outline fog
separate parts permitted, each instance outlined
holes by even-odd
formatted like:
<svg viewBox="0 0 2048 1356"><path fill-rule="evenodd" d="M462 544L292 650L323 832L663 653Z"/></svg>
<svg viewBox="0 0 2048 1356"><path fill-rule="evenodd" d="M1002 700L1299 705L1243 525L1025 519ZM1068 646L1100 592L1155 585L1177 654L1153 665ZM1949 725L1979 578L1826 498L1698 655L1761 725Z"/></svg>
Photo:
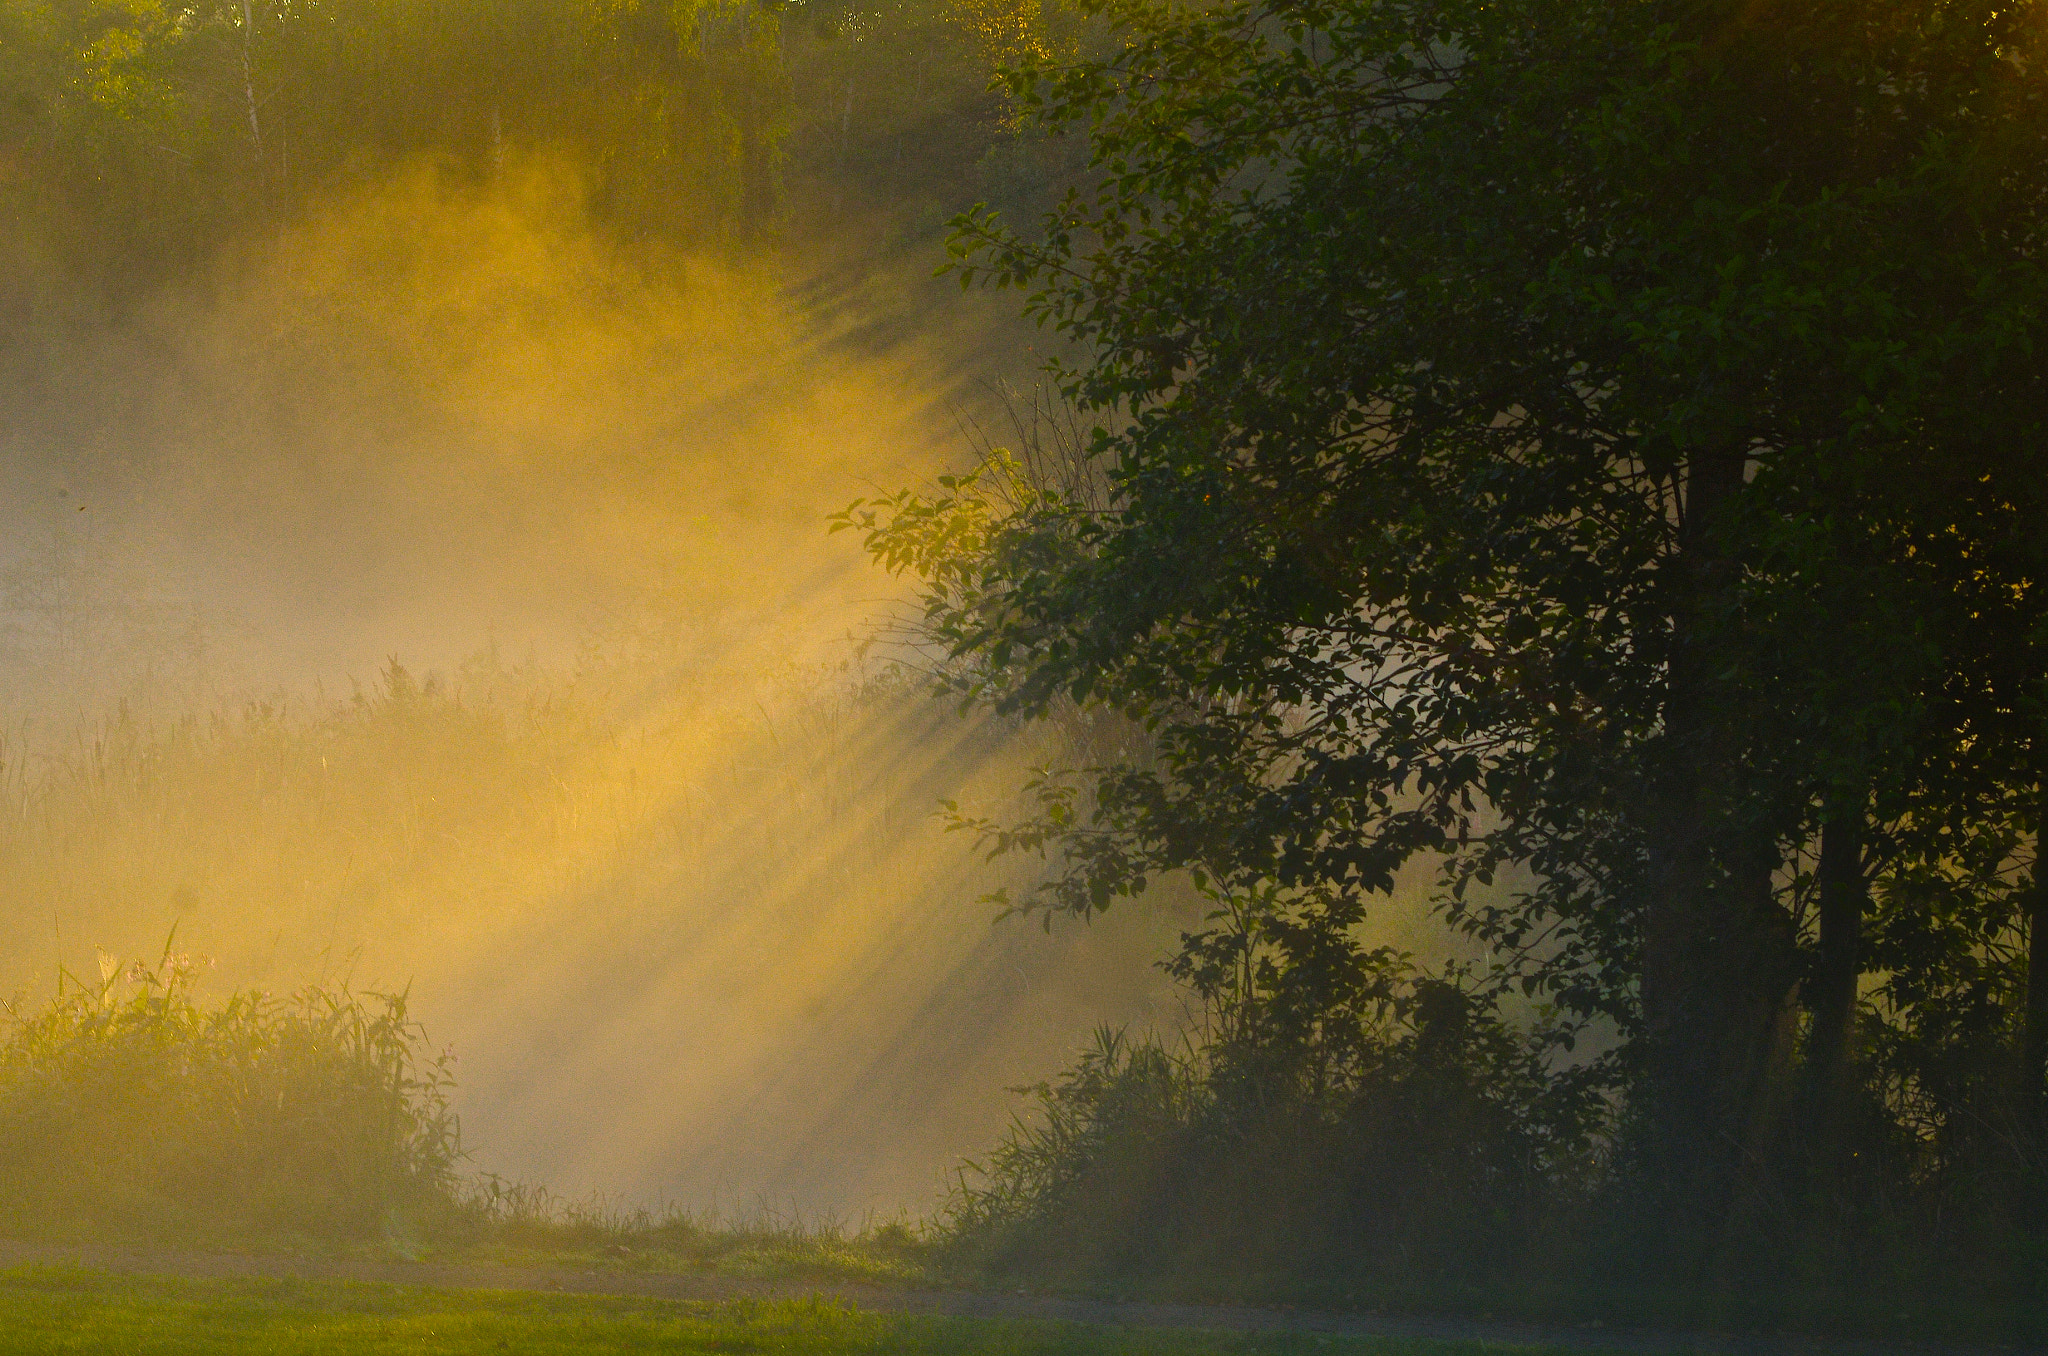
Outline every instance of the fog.
<svg viewBox="0 0 2048 1356"><path fill-rule="evenodd" d="M928 1211L955 1161L985 1148L1020 1103L1010 1088L1052 1075L1097 1022L1170 1030L1184 1014L1152 963L1192 914L1169 894L1084 927L997 920L983 893L1028 884L1032 863L982 863L934 817L941 798L999 813L1032 763L1058 755L1057 732L1015 728L926 699L861 642L902 600L825 517L854 497L960 464L989 379L1028 376L1028 338L1002 304L929 277L931 255L866 244L835 257L689 255L591 230L579 174L540 155L479 184L418 163L326 198L293 224L227 250L205 279L115 319L48 290L8 365L0 430L0 612L3 988L36 990L105 953L147 956L165 945L213 960L209 990L323 981L405 992L434 1042L454 1049L472 1166L573 1196L849 1217Z"/></svg>
<svg viewBox="0 0 2048 1356"><path fill-rule="evenodd" d="M994 311L957 302L933 316L946 291L912 268L853 276L818 263L771 259L742 264L623 247L586 230L575 171L542 162L480 188L420 166L312 210L306 224L234 252L202 286L162 300L112 332L76 316L18 385L5 434L12 602L52 609L35 591L99 587L102 623L198 607L216 617L216 645L253 626L261 638L233 650L234 676L290 681L350 674L391 652L448 664L488 636L557 652L657 598L698 626L714 618L782 619L788 637L843 632L876 586L847 547L822 541L822 513L939 455ZM877 325L904 307L920 312L916 342L876 341ZM38 547L77 561L91 577L35 578Z"/></svg>

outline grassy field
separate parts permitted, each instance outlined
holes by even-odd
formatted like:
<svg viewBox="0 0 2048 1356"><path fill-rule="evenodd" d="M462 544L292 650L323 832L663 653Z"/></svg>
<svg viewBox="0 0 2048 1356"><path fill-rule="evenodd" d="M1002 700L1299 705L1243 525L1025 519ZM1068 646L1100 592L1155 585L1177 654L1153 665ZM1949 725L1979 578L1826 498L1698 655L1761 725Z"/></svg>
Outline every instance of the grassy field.
<svg viewBox="0 0 2048 1356"><path fill-rule="evenodd" d="M668 1352L781 1353L798 1356L882 1353L928 1356L1247 1356L1253 1353L1351 1353L1375 1356L1467 1356L1504 1349L1470 1344L1332 1338L1309 1335L1226 1334L870 1314L821 1300L698 1303L509 1292L458 1292L348 1283L269 1280L204 1281L117 1277L71 1269L29 1268L0 1273L0 1352L272 1354L443 1354Z"/></svg>

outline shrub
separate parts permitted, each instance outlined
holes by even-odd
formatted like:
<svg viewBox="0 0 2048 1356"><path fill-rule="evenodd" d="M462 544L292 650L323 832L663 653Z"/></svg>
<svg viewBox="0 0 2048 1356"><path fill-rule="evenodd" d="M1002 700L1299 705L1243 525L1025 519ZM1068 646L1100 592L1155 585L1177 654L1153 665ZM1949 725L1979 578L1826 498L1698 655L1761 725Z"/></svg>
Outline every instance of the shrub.
<svg viewBox="0 0 2048 1356"><path fill-rule="evenodd" d="M460 1138L448 1101L451 1055L430 1053L402 995L362 994L311 986L287 997L247 991L205 1007L192 994L193 962L168 950L155 968L103 958L97 985L63 975L54 1001L36 1008L19 999L0 1007L0 1228L19 1235L185 1241L285 1234L341 1239L408 1231L454 1207Z"/></svg>
<svg viewBox="0 0 2048 1356"><path fill-rule="evenodd" d="M1511 1268L1560 1217L1582 1207L1594 1182L1602 1103L1570 1091L1570 1077L1542 1074L1526 1039L1451 984L1405 979L1383 1024L1347 1035L1341 1063L1323 1059L1314 1079L1298 1078L1298 1061L1237 1040L1213 1040L1181 1050L1103 1029L1066 1076L1033 1089L1037 1114L1019 1119L985 1161L964 1168L947 1207L944 1232L951 1256L973 1268L1084 1283L1124 1279L1272 1293L1274 1283L1314 1285L1424 1271L1446 1280L1478 1280Z"/></svg>
<svg viewBox="0 0 2048 1356"><path fill-rule="evenodd" d="M1659 1234L1672 1228L1667 1202L1633 1157L1643 1142L1624 1094L1627 1050L1574 1050L1579 1031L1516 999L1476 966L1420 974L1402 955L1362 944L1357 906L1332 896L1267 890L1211 894L1219 907L1163 966L1189 987L1202 1020L1180 1049L1104 1029L1061 1079L1030 1089L1035 1101L984 1161L963 1168L940 1230L945 1258L964 1270L1072 1284L1323 1302L1366 1294L1399 1302L1561 1305L1564 1313L1653 1313L1667 1323L1795 1315L1849 1326L1908 1307L1977 1337L2010 1340L2042 1331L2048 1189L2013 1105L2019 1033L1989 1018L2007 1009L1961 983L1915 989L1910 1020L1896 1020L1900 980L1863 1009L1856 1077L1826 1118L1797 1080L1796 1045L1786 1049L1772 1116L1757 1124L1755 1185L1721 1221L1702 1262L1678 1268ZM1751 1312L1655 1309L1671 1297L1732 1296Z"/></svg>

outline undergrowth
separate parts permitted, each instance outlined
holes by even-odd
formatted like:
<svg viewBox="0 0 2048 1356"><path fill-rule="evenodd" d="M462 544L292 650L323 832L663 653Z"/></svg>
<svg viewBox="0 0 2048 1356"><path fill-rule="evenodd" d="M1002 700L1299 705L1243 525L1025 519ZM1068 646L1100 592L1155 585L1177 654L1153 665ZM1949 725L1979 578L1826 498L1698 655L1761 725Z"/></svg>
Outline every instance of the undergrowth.
<svg viewBox="0 0 2048 1356"><path fill-rule="evenodd" d="M704 1272L736 1278L899 1284L936 1280L931 1246L921 1231L902 1219L856 1226L832 1216L805 1217L764 1206L744 1215L698 1212L673 1204L658 1209L560 1197L546 1189L484 1175L466 1189L462 1219L443 1239L455 1255L504 1263L563 1262L631 1270Z"/></svg>
<svg viewBox="0 0 2048 1356"><path fill-rule="evenodd" d="M1104 1028L1063 1078L1031 1090L1036 1104L986 1157L960 1171L940 1229L954 1264L991 1276L1023 1276L1064 1286L1212 1291L1223 1285L1237 1297L1350 1299L1370 1279L1427 1275L1439 1290L1492 1281L1539 1252L1555 1253L1557 1224L1583 1208L1601 1154L1593 1098L1559 1093L1534 1075L1526 1048L1505 1027L1446 985L1424 985L1406 1011L1317 1068L1275 1059L1272 1047L1229 1040L1175 1047Z"/></svg>
<svg viewBox="0 0 2048 1356"><path fill-rule="evenodd" d="M459 1133L448 1099L452 1081L448 1057L431 1051L401 996L311 986L285 996L246 990L209 1006L192 992L198 962L167 947L155 965L103 956L96 983L61 971L57 995L40 1006L19 997L0 1006L0 1228L17 1237L191 1245L266 1237L352 1239L413 1235L445 1225L458 1211Z"/></svg>
<svg viewBox="0 0 2048 1356"><path fill-rule="evenodd" d="M311 986L284 996L246 990L209 1004L194 994L201 963L167 946L154 964L103 957L96 982L60 970L59 992L41 1005L20 997L0 1005L0 1234L26 1240L174 1248L361 1248L408 1257L706 1272L734 1277L888 1284L927 1278L927 1247L905 1222L850 1229L843 1221L760 1210L741 1218L565 1199L542 1188L464 1172L450 1056L435 1051L399 996Z"/></svg>
<svg viewBox="0 0 2048 1356"><path fill-rule="evenodd" d="M1404 978L1375 1019L1296 1041L1275 1038L1266 1004L1245 1004L1226 1014L1219 1033L1174 1045L1105 1028L1060 1079L1027 1090L1033 1103L983 1159L964 1165L932 1237L933 1257L959 1285L1029 1287L1111 1297L1472 1314L1549 1322L1601 1322L1674 1330L1771 1330L1831 1336L2037 1345L2048 1340L2048 1254L2028 1240L1986 1230L1971 1253L1930 1266L1925 1237L1859 1236L1861 1270L1795 1252L1797 1242L1731 1219L1727 1246L1749 1250L1743 1270L1666 1276L1628 1254L1645 1220L1633 1219L1607 1102L1543 1072L1528 1038L1483 1004L1440 980ZM1927 1204L1898 1190L1876 1222L1902 1231ZM1882 1187L1889 1164L1860 1170ZM1908 1183L1930 1197L1941 1183Z"/></svg>

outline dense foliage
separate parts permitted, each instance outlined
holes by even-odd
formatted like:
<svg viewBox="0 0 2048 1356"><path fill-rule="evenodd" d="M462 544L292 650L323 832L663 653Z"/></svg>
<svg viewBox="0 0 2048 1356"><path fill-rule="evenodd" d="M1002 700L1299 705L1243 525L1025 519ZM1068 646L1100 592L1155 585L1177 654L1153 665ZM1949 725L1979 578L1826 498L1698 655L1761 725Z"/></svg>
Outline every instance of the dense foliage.
<svg viewBox="0 0 2048 1356"><path fill-rule="evenodd" d="M1231 1024L1182 1050L1105 1028L1062 1079L1033 1089L1035 1106L985 1158L962 1168L942 1226L950 1260L984 1272L1037 1274L1080 1285L1122 1281L1264 1298L1330 1299L1397 1276L1441 1304L1452 1289L1523 1270L1565 1219L1584 1210L1598 1173L1599 1102L1582 1080L1555 1080L1521 1034L1453 984L1415 976L1387 960L1368 1008L1347 1020L1325 1017L1329 1038L1302 1043L1272 1029L1270 995L1241 995L1219 1007Z"/></svg>
<svg viewBox="0 0 2048 1356"><path fill-rule="evenodd" d="M584 180L595 217L624 236L739 248L774 238L792 218L881 203L930 228L979 192L1032 201L1046 157L1016 137L1007 100L988 86L992 62L1073 50L1079 22L1036 0L948 0L878 5L729 0L5 0L0 12L0 296L14 329L36 325L69 287L121 306L189 273L235 240L291 216L323 191L415 157L458 179L483 180L536 155Z"/></svg>
<svg viewBox="0 0 2048 1356"><path fill-rule="evenodd" d="M1261 951L1329 1031L1355 1023L1361 909L1417 862L1436 863L1443 913L1488 948L1489 964L1445 976L1475 1001L1533 1000L1557 1015L1529 1036L1551 1078L1595 1082L1618 1097L1608 1189L1642 1227L1624 1253L1635 1264L1780 1276L1789 1256L1846 1279L1881 1236L1916 1258L1971 1256L1980 1276L2015 1264L2040 1182L2048 988L2036 852L2043 744L2043 236L2048 174L2042 11L2029 4L1229 0L1218 5L1109 5L1125 43L1103 60L1014 66L1012 95L1047 127L1087 129L1097 178L1027 235L970 215L954 237L962 280L1023 288L1030 311L1073 343L1064 389L1100 426L1085 455L1103 492L1089 499L1002 465L852 511L882 562L926 580L926 622L964 691L1015 712L1092 700L1146 722L1158 756L1044 779L1038 820L980 826L992 848L1058 848L1067 869L1038 902L1085 916L1179 869L1214 882L1230 906L1175 964L1195 975L1222 944ZM1573 1044L1593 1034L1613 1042L1590 1062Z"/></svg>
<svg viewBox="0 0 2048 1356"><path fill-rule="evenodd" d="M332 1238L404 1237L456 1210L457 1127L446 1098L452 1081L448 1058L429 1049L402 996L359 996L342 989L308 988L287 997L247 991L211 1006L193 997L194 959L167 950L155 964L104 957L97 982L69 981L49 1004L12 1001L0 1013L0 1222L9 1233L163 1242L299 1235Z"/></svg>

